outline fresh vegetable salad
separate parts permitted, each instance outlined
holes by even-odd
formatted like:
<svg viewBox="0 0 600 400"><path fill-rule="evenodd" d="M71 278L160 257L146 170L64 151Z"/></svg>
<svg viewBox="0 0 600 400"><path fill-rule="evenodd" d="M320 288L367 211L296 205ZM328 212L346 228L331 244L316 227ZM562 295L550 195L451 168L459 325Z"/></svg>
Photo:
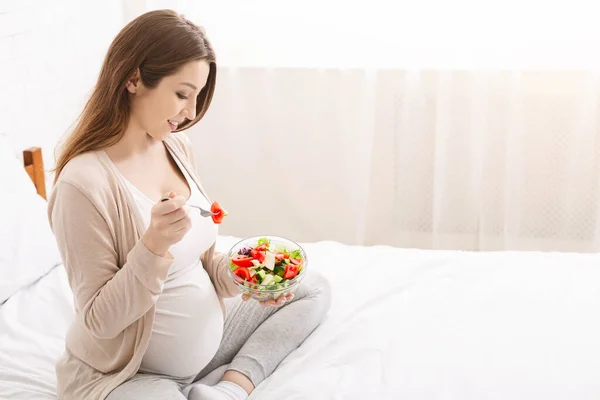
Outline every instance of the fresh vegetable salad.
<svg viewBox="0 0 600 400"><path fill-rule="evenodd" d="M281 244L272 244L268 238L260 238L255 246L247 246L240 249L230 258L230 267L235 275L245 281L244 284L257 289L276 290L282 289L288 286L288 282L297 276L302 273L305 262L300 249L289 249Z"/></svg>

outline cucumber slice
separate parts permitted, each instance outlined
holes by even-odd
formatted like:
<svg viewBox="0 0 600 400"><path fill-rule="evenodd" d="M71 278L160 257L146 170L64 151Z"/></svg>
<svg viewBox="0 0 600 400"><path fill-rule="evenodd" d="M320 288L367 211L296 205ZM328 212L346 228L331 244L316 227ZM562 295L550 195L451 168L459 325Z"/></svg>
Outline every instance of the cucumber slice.
<svg viewBox="0 0 600 400"><path fill-rule="evenodd" d="M264 277L261 283L263 285L267 285L273 281L273 275L271 275L269 274ZM263 273L265 272L263 271L262 271Z"/></svg>
<svg viewBox="0 0 600 400"><path fill-rule="evenodd" d="M282 279L285 272L285 268L281 266L276 266L273 271L274 275L279 275Z"/></svg>
<svg viewBox="0 0 600 400"><path fill-rule="evenodd" d="M257 269L256 274L260 281L262 283L265 278L266 274L264 270L258 270Z"/></svg>

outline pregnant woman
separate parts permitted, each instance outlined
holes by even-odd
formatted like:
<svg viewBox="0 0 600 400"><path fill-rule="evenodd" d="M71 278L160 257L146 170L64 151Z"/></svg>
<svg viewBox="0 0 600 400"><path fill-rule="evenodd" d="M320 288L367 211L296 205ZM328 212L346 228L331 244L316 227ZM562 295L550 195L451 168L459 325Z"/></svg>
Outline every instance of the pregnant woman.
<svg viewBox="0 0 600 400"><path fill-rule="evenodd" d="M312 270L293 295L263 303L243 297L229 276L227 255L215 252L217 225L189 203L209 209L212 202L200 183L190 142L183 131L197 123L208 110L215 88L217 70L214 52L203 30L175 12L163 10L143 14L124 27L108 49L96 85L77 123L59 151L54 188L49 199L49 217L73 291L76 315L66 338L65 352L56 365L59 398L66 400L108 400L245 399L259 383L267 377L288 354L298 347L322 321L330 306L330 289L325 279ZM196 381L220 367L225 370L216 386L203 385ZM219 140L217 135L204 138L209 147Z"/></svg>

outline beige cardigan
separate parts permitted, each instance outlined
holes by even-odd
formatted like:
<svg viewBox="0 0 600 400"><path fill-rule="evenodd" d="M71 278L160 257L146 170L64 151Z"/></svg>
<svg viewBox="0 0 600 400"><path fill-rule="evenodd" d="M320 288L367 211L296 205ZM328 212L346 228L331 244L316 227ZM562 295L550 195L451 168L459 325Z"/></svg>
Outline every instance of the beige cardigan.
<svg viewBox="0 0 600 400"><path fill-rule="evenodd" d="M120 175L104 151L96 151L81 155L71 160L63 170L49 198L48 209L50 222L58 244L74 296L75 319L67 334L65 355L56 363L58 398L66 400L102 400L115 388L137 372L149 342L155 313L155 302L160 294L172 261L153 254L141 243L142 219ZM232 297L240 293L227 274L226 255L215 253L215 244L200 257L215 287L223 308L222 297ZM184 133L176 133L164 142L186 169L203 193L197 174L190 142Z"/></svg>

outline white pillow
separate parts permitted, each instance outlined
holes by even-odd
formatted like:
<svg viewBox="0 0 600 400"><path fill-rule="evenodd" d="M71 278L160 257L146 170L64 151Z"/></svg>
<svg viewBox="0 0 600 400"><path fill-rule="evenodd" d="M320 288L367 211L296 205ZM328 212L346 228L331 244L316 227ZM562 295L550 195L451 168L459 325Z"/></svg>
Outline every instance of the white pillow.
<svg viewBox="0 0 600 400"><path fill-rule="evenodd" d="M13 294L22 288L36 281L61 262L60 254L55 239L48 222L46 201L36 193L35 187L25 170L15 150L6 137L0 136L0 305L4 302Z"/></svg>

